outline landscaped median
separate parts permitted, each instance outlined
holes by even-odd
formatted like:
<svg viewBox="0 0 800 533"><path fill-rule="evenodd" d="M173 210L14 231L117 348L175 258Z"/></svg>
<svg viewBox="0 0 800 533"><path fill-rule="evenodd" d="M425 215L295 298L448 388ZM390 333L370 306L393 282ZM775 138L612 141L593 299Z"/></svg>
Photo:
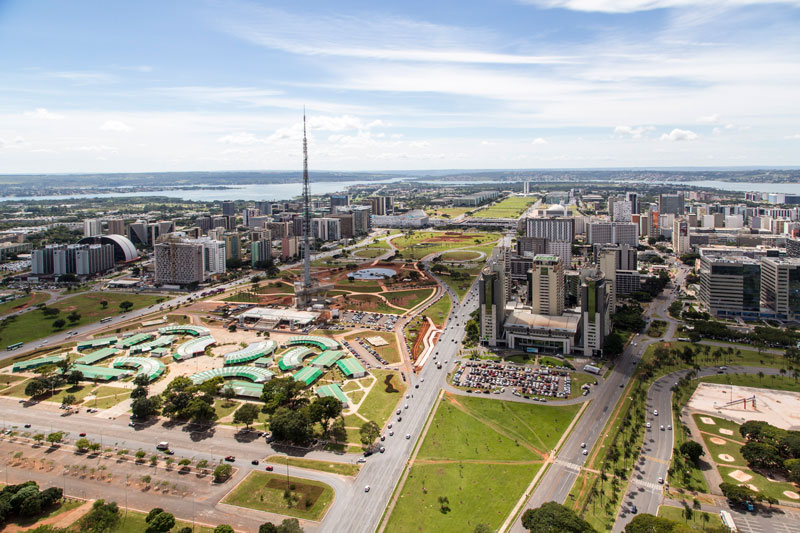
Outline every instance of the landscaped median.
<svg viewBox="0 0 800 533"><path fill-rule="evenodd" d="M321 521L334 498L334 489L328 485L317 481L285 476L263 472L253 471L229 493L224 497L221 503L289 516L312 521Z"/></svg>
<svg viewBox="0 0 800 533"><path fill-rule="evenodd" d="M544 406L445 394L441 400L387 522L386 532L407 532L423 530L446 532L473 531L478 524L484 524L494 531L501 525L543 464L548 454L554 447L579 410L581 405L561 406Z"/></svg>

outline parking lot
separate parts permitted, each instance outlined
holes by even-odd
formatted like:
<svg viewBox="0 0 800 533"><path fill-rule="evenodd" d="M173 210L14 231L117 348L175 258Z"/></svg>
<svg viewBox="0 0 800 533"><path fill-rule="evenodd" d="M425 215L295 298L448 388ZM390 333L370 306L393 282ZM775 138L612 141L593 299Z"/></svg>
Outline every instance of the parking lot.
<svg viewBox="0 0 800 533"><path fill-rule="evenodd" d="M464 387L477 392L492 392L499 394L511 389L513 395L528 397L532 396L558 398L568 398L571 393L571 378L568 369L564 367L560 368L540 368L482 361L464 361L454 375L453 384L457 386Z"/></svg>

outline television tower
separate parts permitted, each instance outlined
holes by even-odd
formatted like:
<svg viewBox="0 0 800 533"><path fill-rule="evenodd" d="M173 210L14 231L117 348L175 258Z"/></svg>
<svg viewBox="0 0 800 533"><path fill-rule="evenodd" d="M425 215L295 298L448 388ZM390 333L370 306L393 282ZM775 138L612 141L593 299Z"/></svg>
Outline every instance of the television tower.
<svg viewBox="0 0 800 533"><path fill-rule="evenodd" d="M304 225L304 288L307 290L311 288L312 282L310 272L310 243L311 221L310 195L309 184L308 161L305 110L303 118L303 191Z"/></svg>

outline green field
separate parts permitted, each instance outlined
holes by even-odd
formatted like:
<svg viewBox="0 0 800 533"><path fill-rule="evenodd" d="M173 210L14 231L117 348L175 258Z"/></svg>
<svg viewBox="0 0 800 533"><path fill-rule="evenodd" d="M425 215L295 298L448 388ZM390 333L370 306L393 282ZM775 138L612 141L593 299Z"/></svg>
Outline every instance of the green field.
<svg viewBox="0 0 800 533"><path fill-rule="evenodd" d="M358 464L315 460L296 457L274 455L268 457L266 461L280 465L286 465L288 457L288 465L295 467L317 470L347 476L356 476L361 468Z"/></svg>
<svg viewBox="0 0 800 533"><path fill-rule="evenodd" d="M66 330L87 324L94 323L105 317L120 314L119 304L127 300L134 304L133 311L154 304L163 299L163 297L147 295L104 293L91 292L77 295L61 301L51 306L60 310L60 314L53 319L45 317L41 311L32 311L19 316L0 330L0 346L4 346L18 342L26 342L44 337L56 331L52 325L53 321L60 318L67 320L67 316L74 311L80 314L80 320L70 323L69 320L62 330ZM104 310L100 303L103 299L109 303Z"/></svg>
<svg viewBox="0 0 800 533"><path fill-rule="evenodd" d="M305 519L319 521L323 516L328 506L333 502L334 490L326 484L321 482L292 477L287 480L285 476L257 471L253 471L232 491L222 501L223 503ZM292 500L285 497L285 491L287 487L291 492Z"/></svg>
<svg viewBox="0 0 800 533"><path fill-rule="evenodd" d="M445 293L443 297L438 300L438 301L423 312L423 316L428 317L432 320L437 327L443 327L446 320L450 313L452 305L452 301L449 293Z"/></svg>
<svg viewBox="0 0 800 533"><path fill-rule="evenodd" d="M452 532L472 531L479 523L488 524L494 531L501 525L524 490L541 467L545 456L553 448L576 414L580 406L542 406L463 396L445 395L438 407L387 525L387 532L421 531L421 524L425 524L424 530Z"/></svg>
<svg viewBox="0 0 800 533"><path fill-rule="evenodd" d="M49 294L41 292L34 292L30 294L7 302L0 303L0 316L4 316L20 309L27 305L28 306L35 306L48 300L50 296Z"/></svg>
<svg viewBox="0 0 800 533"><path fill-rule="evenodd" d="M393 305L404 308L409 310L414 308L432 295L434 290L430 288L426 288L422 289L405 290L401 291L385 292L381 294Z"/></svg>
<svg viewBox="0 0 800 533"><path fill-rule="evenodd" d="M679 522L701 531L708 527L722 527L722 522L718 514L695 510L693 510L692 520L686 520L684 517L684 510L681 508L663 505L659 507L657 516ZM702 516L708 516L707 522Z"/></svg>
<svg viewBox="0 0 800 533"><path fill-rule="evenodd" d="M361 406L358 413L368 420L374 421L378 426L383 427L394 409L404 396L407 387L397 371L375 369L370 371L377 379ZM387 387L385 381L387 377L391 377L389 382L394 390L393 392L386 392Z"/></svg>
<svg viewBox="0 0 800 533"><path fill-rule="evenodd" d="M519 218L529 206L535 203L536 199L531 197L515 196L511 196L497 202L485 209L478 210L473 213L472 217L477 218Z"/></svg>

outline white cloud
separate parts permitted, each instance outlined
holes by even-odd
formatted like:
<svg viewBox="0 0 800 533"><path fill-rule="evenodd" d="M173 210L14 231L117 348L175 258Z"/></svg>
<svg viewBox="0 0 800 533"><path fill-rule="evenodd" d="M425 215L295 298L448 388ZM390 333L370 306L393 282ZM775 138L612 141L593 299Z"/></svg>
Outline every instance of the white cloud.
<svg viewBox="0 0 800 533"><path fill-rule="evenodd" d="M64 118L64 116L56 113L51 112L44 108L38 108L34 111L30 112L25 112L25 117L26 116L38 119L51 120L60 120Z"/></svg>
<svg viewBox="0 0 800 533"><path fill-rule="evenodd" d="M701 124L717 124L720 120L720 116L717 114L711 114L713 115L701 116L697 118L697 122Z"/></svg>
<svg viewBox="0 0 800 533"><path fill-rule="evenodd" d="M546 8L562 8L576 11L614 13L629 13L668 8L677 8L696 7L700 5L696 0L520 0L524 3ZM796 6L800 5L799 0L716 0L710 3L717 7L728 8L750 5L779 4L779 3Z"/></svg>
<svg viewBox="0 0 800 533"><path fill-rule="evenodd" d="M675 128L669 133L665 133L661 135L660 140L663 141L691 141L697 139L698 135L690 130L686 130Z"/></svg>
<svg viewBox="0 0 800 533"><path fill-rule="evenodd" d="M117 120L107 120L101 125L100 129L104 131L125 132L131 131L132 128L125 123L121 121Z"/></svg>
<svg viewBox="0 0 800 533"><path fill-rule="evenodd" d="M531 144L536 145L543 145L547 144L547 140L541 137L538 137L533 140Z"/></svg>
<svg viewBox="0 0 800 533"><path fill-rule="evenodd" d="M655 129L651 126L640 126L636 127L628 126L616 126L614 130L614 135L620 137L629 137L633 139L640 139L649 131Z"/></svg>

